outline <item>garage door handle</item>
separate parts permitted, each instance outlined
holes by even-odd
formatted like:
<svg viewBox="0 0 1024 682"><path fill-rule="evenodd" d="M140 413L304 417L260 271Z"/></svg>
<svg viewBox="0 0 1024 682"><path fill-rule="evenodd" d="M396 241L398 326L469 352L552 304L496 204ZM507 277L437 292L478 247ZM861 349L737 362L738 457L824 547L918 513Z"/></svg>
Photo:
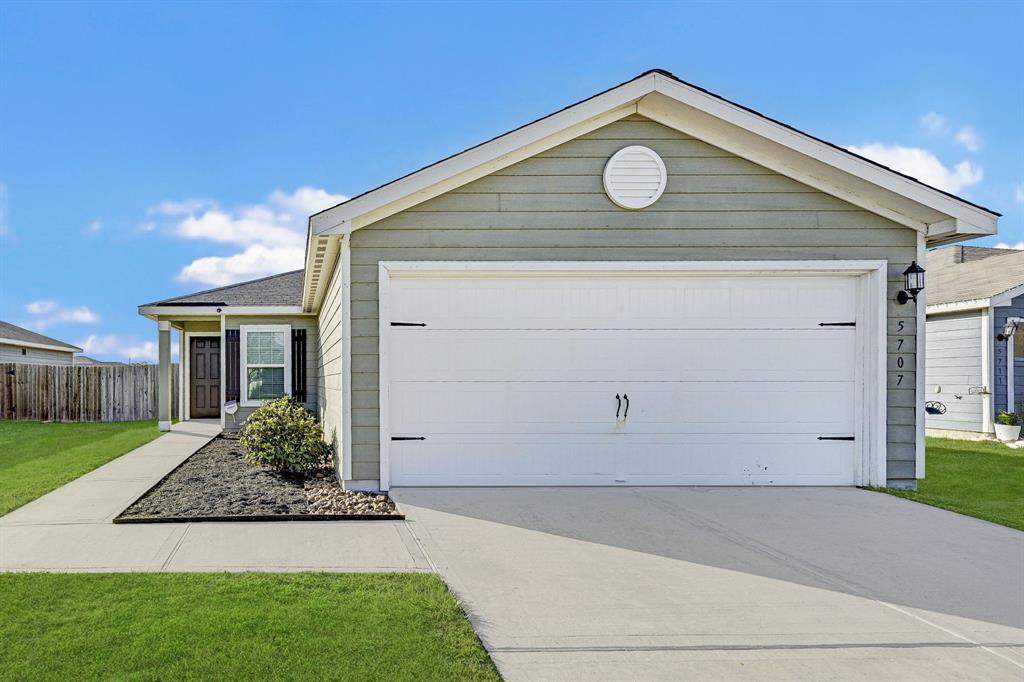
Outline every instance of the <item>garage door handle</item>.
<svg viewBox="0 0 1024 682"><path fill-rule="evenodd" d="M617 399L616 419L619 419L619 415L621 408L621 398L619 394L616 394L615 398Z"/></svg>
<svg viewBox="0 0 1024 682"><path fill-rule="evenodd" d="M625 401L625 410L623 414L623 419L627 418L628 416L629 404L628 394L623 394L623 398Z"/></svg>

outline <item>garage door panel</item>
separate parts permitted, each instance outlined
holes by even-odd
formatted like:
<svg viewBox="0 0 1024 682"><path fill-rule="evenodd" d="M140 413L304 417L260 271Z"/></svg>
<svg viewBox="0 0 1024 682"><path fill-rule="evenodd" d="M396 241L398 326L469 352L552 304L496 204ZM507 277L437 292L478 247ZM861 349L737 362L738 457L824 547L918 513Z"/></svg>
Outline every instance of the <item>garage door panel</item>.
<svg viewBox="0 0 1024 682"><path fill-rule="evenodd" d="M861 349L856 326L820 326L857 321L858 279L850 276L714 276L577 274L565 273L543 277L480 273L418 275L391 279L387 308L390 320L424 325L391 327L382 361L387 363L388 435L423 439L388 441L392 485L850 485L857 481L858 437L858 355Z"/></svg>
<svg viewBox="0 0 1024 682"><path fill-rule="evenodd" d="M853 475L853 443L841 441L821 442L807 437L785 434L760 436L755 446L742 434L725 435L716 434L714 438L698 435L685 440L638 438L627 444L628 455L623 458L618 476L620 482L645 485L668 484L708 485L731 484L822 485L847 484Z"/></svg>
<svg viewBox="0 0 1024 682"><path fill-rule="evenodd" d="M390 351L394 377L404 381L739 381L834 381L854 378L855 335L851 329L751 330L725 336L718 332L691 330L490 330L460 331L404 328L391 335Z"/></svg>
<svg viewBox="0 0 1024 682"><path fill-rule="evenodd" d="M401 382L392 385L392 429L395 433L422 435L453 434L527 434L531 433L594 434L612 433L616 428L615 412L616 408L615 393L622 390L613 383L431 382Z"/></svg>
<svg viewBox="0 0 1024 682"><path fill-rule="evenodd" d="M846 485L853 475L852 443L845 442L822 443L807 436L765 435L754 448L742 434L724 435L621 436L613 441L595 436L555 440L526 434L498 437L483 435L466 437L438 436L423 441L395 442L392 448L392 477L394 485L608 485L619 484L646 485Z"/></svg>
<svg viewBox="0 0 1024 682"><path fill-rule="evenodd" d="M541 435L525 434L497 437L487 434L478 436L436 436L423 441L398 441L391 446L393 485L588 485L604 485L614 482L616 456L620 445L603 437L580 437L553 439Z"/></svg>
<svg viewBox="0 0 1024 682"><path fill-rule="evenodd" d="M685 385L674 383L583 382L575 383L476 382L403 382L393 384L390 400L393 406L391 430L395 435L510 434L566 434L707 433L732 434L804 433L818 435L848 435L854 431L853 391L850 382L769 382L752 385L737 384ZM614 397L628 395L629 410L623 400Z"/></svg>
<svg viewBox="0 0 1024 682"><path fill-rule="evenodd" d="M853 278L824 276L792 278L743 276L733 278L656 275L629 277L589 274L584 277L465 277L396 279L391 283L393 320L424 322L435 329L586 329L646 328L733 329L739 326L770 329L809 327L823 321L848 321L854 319L856 282Z"/></svg>
<svg viewBox="0 0 1024 682"><path fill-rule="evenodd" d="M853 382L767 382L754 384L723 382L706 386L671 384L622 384L623 393L629 397L629 410L624 429L630 433L686 433L745 434L800 433L819 435L849 435L855 431L855 417Z"/></svg>

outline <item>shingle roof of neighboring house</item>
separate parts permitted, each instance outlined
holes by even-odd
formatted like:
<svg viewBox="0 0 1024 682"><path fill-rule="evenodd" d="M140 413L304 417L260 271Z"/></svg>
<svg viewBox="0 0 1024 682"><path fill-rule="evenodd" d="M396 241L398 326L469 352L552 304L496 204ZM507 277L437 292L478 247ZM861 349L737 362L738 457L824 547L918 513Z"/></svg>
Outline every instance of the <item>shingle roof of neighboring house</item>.
<svg viewBox="0 0 1024 682"><path fill-rule="evenodd" d="M292 306L301 305L303 282L303 269L249 281L149 303L142 305L149 306L200 305L255 306L270 306L279 305Z"/></svg>
<svg viewBox="0 0 1024 682"><path fill-rule="evenodd" d="M0 342L8 342L10 341L49 346L57 348L66 349L71 352L81 351L83 349L15 325L8 322L0 321Z"/></svg>
<svg viewBox="0 0 1024 682"><path fill-rule="evenodd" d="M1024 285L1024 251L1018 250L971 247L950 247L929 252L926 279L927 302L929 306L990 298Z"/></svg>
<svg viewBox="0 0 1024 682"><path fill-rule="evenodd" d="M126 363L118 361L108 361L100 360L84 355L80 355L75 357L75 363L79 365L125 365Z"/></svg>

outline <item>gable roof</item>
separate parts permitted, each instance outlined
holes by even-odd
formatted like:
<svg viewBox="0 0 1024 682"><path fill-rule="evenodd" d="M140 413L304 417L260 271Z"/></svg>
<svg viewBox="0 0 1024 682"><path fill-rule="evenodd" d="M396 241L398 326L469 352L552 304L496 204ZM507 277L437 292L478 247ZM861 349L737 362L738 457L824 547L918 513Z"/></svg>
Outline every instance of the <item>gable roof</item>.
<svg viewBox="0 0 1024 682"><path fill-rule="evenodd" d="M11 323L0 320L0 343L52 350L72 352L79 352L83 349L58 340L18 326Z"/></svg>
<svg viewBox="0 0 1024 682"><path fill-rule="evenodd" d="M167 306L297 306L301 304L303 277L303 269L288 272L248 281L145 304L139 307Z"/></svg>
<svg viewBox="0 0 1024 682"><path fill-rule="evenodd" d="M308 311L317 308L336 259L339 237L624 117L639 114L925 234L929 244L948 243L972 236L994 234L999 214L796 129L680 79L669 72L657 68L589 98L364 193L310 217L307 241L303 304Z"/></svg>
<svg viewBox="0 0 1024 682"><path fill-rule="evenodd" d="M1008 304L1011 298L1024 293L1024 251L1005 249L983 249L979 247L965 247L963 252L959 247L951 247L929 252L926 273L926 287L929 312L941 312L945 309L969 309Z"/></svg>

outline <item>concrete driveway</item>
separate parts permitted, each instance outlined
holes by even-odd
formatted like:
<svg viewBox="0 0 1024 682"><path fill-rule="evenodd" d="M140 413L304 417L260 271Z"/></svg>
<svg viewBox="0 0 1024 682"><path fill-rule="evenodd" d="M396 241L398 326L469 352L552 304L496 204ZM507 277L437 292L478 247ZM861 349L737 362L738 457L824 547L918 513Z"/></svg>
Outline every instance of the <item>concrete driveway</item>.
<svg viewBox="0 0 1024 682"><path fill-rule="evenodd" d="M1024 533L878 493L854 489L742 488L492 488L488 489L397 489L392 492L408 516L411 529L465 606L483 642L508 680L1024 680Z"/></svg>

